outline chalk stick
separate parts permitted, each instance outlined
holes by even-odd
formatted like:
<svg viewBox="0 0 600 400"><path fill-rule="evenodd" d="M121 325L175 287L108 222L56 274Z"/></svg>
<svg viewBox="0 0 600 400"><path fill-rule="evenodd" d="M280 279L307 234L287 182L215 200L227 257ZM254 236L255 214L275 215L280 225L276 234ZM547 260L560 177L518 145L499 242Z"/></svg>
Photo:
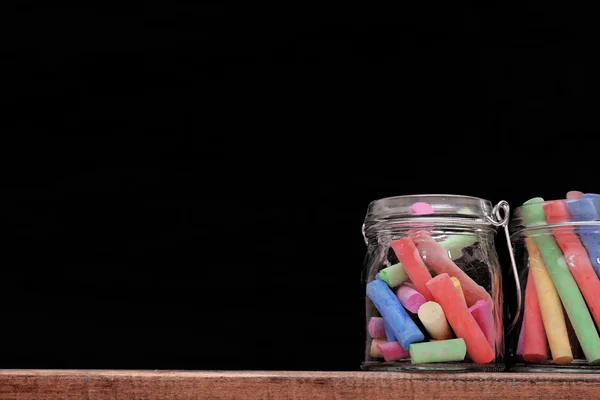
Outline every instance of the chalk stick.
<svg viewBox="0 0 600 400"><path fill-rule="evenodd" d="M540 232L532 237L548 271L574 329L588 363L593 364L600 363L600 339L589 311L574 279L570 272L560 249L554 238L550 235ZM524 220L526 225L544 224L545 217L541 202L537 198L526 202L522 208ZM534 275L534 280L538 279Z"/></svg>
<svg viewBox="0 0 600 400"><path fill-rule="evenodd" d="M427 286L437 303L440 304L449 323L457 337L464 339L469 357L476 363L487 363L493 361L495 357L495 353L481 329L460 297L447 273L442 273L431 279L427 284Z"/></svg>
<svg viewBox="0 0 600 400"><path fill-rule="evenodd" d="M600 326L600 280L593 267L587 253L578 236L574 231L574 227L564 226L557 228L553 228L552 232L559 246L563 253L571 274L575 280L587 304L589 310L597 326ZM561 200L544 203L543 209L548 223L553 224L568 222L570 221L570 216L568 208L565 201Z"/></svg>
<svg viewBox="0 0 600 400"><path fill-rule="evenodd" d="M397 290L396 294L402 305L409 311L413 313L417 313L420 307L427 301L423 295L413 288L407 285L401 285Z"/></svg>
<svg viewBox="0 0 600 400"><path fill-rule="evenodd" d="M469 308L469 311L475 320L487 339L492 349L495 349L496 332L493 311L491 302L488 300L478 300L474 305Z"/></svg>
<svg viewBox="0 0 600 400"><path fill-rule="evenodd" d="M371 357L381 358L383 356L380 349L379 349L378 345L382 345L388 342L384 339L372 339L371 343L370 352Z"/></svg>
<svg viewBox="0 0 600 400"><path fill-rule="evenodd" d="M411 214L414 215L425 215L434 213L434 209L433 208L429 203L423 202L416 202L411 205Z"/></svg>
<svg viewBox="0 0 600 400"><path fill-rule="evenodd" d="M454 235L450 235L445 241L440 242L440 245L447 251L449 256L451 260L455 260L462 257L462 250L467 247L471 246L477 242L477 236L472 234L458 234Z"/></svg>
<svg viewBox="0 0 600 400"><path fill-rule="evenodd" d="M543 261L540 253L533 238L526 238L525 241L528 253L529 265L533 278L547 338L552 356L553 361L558 364L569 364L573 359L572 353L565 321L559 296L551 277Z"/></svg>
<svg viewBox="0 0 600 400"><path fill-rule="evenodd" d="M408 280L408 276L405 271L401 263L398 263L383 269L379 273L380 279L387 283L392 289L398 286Z"/></svg>
<svg viewBox="0 0 600 400"><path fill-rule="evenodd" d="M533 280L531 269L530 269L526 286L524 316L525 335L524 339L523 357L526 362L540 362L548 360L548 348L547 339L537 294L535 290L535 284Z"/></svg>
<svg viewBox="0 0 600 400"><path fill-rule="evenodd" d="M470 234L455 235L451 235L445 240L441 242L441 246L447 251L451 259L455 260L462 257L462 249L473 245L477 240L477 236ZM398 263L381 270L377 275L376 279L380 279L387 283L392 288L394 288L405 282L409 279L401 263Z"/></svg>
<svg viewBox="0 0 600 400"><path fill-rule="evenodd" d="M453 339L431 342L412 344L409 349L411 363L429 363L442 362L461 361L465 359L466 351L467 348L463 339L457 338L458 339Z"/></svg>
<svg viewBox="0 0 600 400"><path fill-rule="evenodd" d="M452 276L451 279L453 284L458 292L465 303L466 306L466 300L464 296L460 282L457 277Z"/></svg>
<svg viewBox="0 0 600 400"><path fill-rule="evenodd" d="M377 344L377 347L382 355L386 362L389 362L409 358L410 356L409 351L405 349L396 341L386 343L382 344Z"/></svg>
<svg viewBox="0 0 600 400"><path fill-rule="evenodd" d="M521 325L520 333L518 339L516 355L517 360L522 361L523 361L523 356L524 348L523 350L524 344L524 332L525 326L523 321Z"/></svg>
<svg viewBox="0 0 600 400"><path fill-rule="evenodd" d="M395 335L392 329L388 323L384 321L384 326L385 336L388 342L392 342L396 341Z"/></svg>
<svg viewBox="0 0 600 400"><path fill-rule="evenodd" d="M396 296L384 282L379 280L373 280L367 284L366 291L368 297L369 297L384 319L391 328L395 337L402 347L406 349L412 343L419 342L424 340L424 336L402 305Z"/></svg>
<svg viewBox="0 0 600 400"><path fill-rule="evenodd" d="M600 278L600 234L597 226L578 226L575 231L579 236L588 254L589 260L596 273ZM589 194L584 194L581 199L566 201L571 217L571 221L581 222L599 220L598 210L596 210L593 198L597 195Z"/></svg>
<svg viewBox="0 0 600 400"><path fill-rule="evenodd" d="M452 338L452 334L444 313L440 305L435 302L426 302L419 308L418 315L419 319L433 340L444 340Z"/></svg>
<svg viewBox="0 0 600 400"><path fill-rule="evenodd" d="M431 275L429 271L420 256L418 251L410 237L409 237L391 242L391 245L397 257L402 264L405 271L418 292L422 294L428 301L432 301L433 299L427 288L426 283L431 279Z"/></svg>
<svg viewBox="0 0 600 400"><path fill-rule="evenodd" d="M581 353L581 349L575 333L571 323L566 314L566 312L563 307L563 313L565 320L567 332L574 360L575 359L581 358L582 354Z"/></svg>
<svg viewBox="0 0 600 400"><path fill-rule="evenodd" d="M568 199L578 199L582 198L583 194L583 192L577 191L568 191L566 197Z"/></svg>
<svg viewBox="0 0 600 400"><path fill-rule="evenodd" d="M478 300L491 300L490 294L484 288L478 284L463 271L448 257L447 253L440 244L437 243L430 235L424 234L418 234L413 237L413 240L420 252L424 253L428 265L438 274L446 273L451 276L455 276L459 280L468 306L472 306Z"/></svg>
<svg viewBox="0 0 600 400"><path fill-rule="evenodd" d="M382 317L370 317L368 325L368 332L371 338L378 339L386 338L386 333L384 327L384 321Z"/></svg>

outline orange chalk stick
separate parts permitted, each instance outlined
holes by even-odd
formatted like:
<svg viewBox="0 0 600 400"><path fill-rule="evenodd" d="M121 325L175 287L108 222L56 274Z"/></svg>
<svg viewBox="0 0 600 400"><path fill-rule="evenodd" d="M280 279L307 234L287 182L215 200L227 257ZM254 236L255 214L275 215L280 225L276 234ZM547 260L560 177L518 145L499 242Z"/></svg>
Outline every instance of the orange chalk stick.
<svg viewBox="0 0 600 400"><path fill-rule="evenodd" d="M578 236L574 231L574 227L568 226L553 228L552 232L557 242L563 253L569 269L579 288L587 304L589 310L597 326L600 326L600 281L591 263L587 252L580 240ZM565 201L561 200L549 201L542 206L546 215L547 223L552 224L570 221L570 214Z"/></svg>
<svg viewBox="0 0 600 400"><path fill-rule="evenodd" d="M494 360L495 356L494 351L483 332L469 311L453 284L452 281L447 273L442 273L433 278L427 283L427 287L437 303L441 306L448 321L458 338L462 338L465 342L469 357L476 363L488 363Z"/></svg>
<svg viewBox="0 0 600 400"><path fill-rule="evenodd" d="M525 329L524 333L523 358L526 362L541 362L549 359L548 352L548 344L537 294L531 269L528 274L528 278L526 286L524 316L524 325Z"/></svg>
<svg viewBox="0 0 600 400"><path fill-rule="evenodd" d="M450 258L447 251L428 234L421 231L413 237L413 241L416 245L419 251L424 254L427 264L438 274L446 273L457 278L461 285L466 302L469 307L479 300L489 300L491 305L491 298L487 291L483 287L479 285L456 265Z"/></svg>
<svg viewBox="0 0 600 400"><path fill-rule="evenodd" d="M426 285L428 281L432 278L430 273L427 267L422 260L417 249L411 239L407 237L403 239L391 242L391 246L399 260L402 264L415 289L425 297L429 301L433 301L433 298Z"/></svg>

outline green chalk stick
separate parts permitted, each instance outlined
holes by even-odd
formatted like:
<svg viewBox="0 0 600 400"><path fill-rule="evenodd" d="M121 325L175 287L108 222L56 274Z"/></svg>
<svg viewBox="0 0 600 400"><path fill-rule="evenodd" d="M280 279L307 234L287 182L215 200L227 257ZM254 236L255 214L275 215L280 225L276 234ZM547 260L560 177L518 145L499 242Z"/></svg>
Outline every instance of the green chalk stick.
<svg viewBox="0 0 600 400"><path fill-rule="evenodd" d="M600 339L588 309L576 283L570 272L561 250L553 237L548 230L535 233L533 238L542 256L545 265L554 284L588 362L594 364L600 364ZM546 223L542 198L533 198L524 203L523 214L525 225L533 225Z"/></svg>
<svg viewBox="0 0 600 400"><path fill-rule="evenodd" d="M456 235L450 235L447 240L440 243L443 248L448 251L451 259L455 260L462 257L462 249L470 246L474 244L477 240L477 236L470 234L458 234Z"/></svg>
<svg viewBox="0 0 600 400"><path fill-rule="evenodd" d="M379 278L392 288L396 287L400 285L408 280L408 276L405 271L401 263L398 263L383 269L379 271Z"/></svg>
<svg viewBox="0 0 600 400"><path fill-rule="evenodd" d="M466 344L462 338L461 338L431 342L427 342L411 344L409 348L411 363L431 363L438 362L463 361L466 355Z"/></svg>

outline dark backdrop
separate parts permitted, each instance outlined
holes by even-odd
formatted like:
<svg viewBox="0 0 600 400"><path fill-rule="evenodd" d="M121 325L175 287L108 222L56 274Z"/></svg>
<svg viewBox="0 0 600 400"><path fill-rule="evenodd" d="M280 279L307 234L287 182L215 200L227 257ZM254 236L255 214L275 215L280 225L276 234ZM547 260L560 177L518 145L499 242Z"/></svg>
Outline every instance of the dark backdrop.
<svg viewBox="0 0 600 400"><path fill-rule="evenodd" d="M359 230L369 201L388 196L424 193L466 194L517 205L531 197L560 198L569 190L600 191L596 177L598 76L593 43L586 40L586 12L575 14L563 8L469 8L453 5L403 5L393 9L377 5L311 6L305 3L272 6L204 4L176 1L128 8L35 6L24 3L19 10L3 13L15 26L3 43L3 178L1 204L4 232L2 270L0 368L284 369L357 370L364 355L364 299L360 268L366 250ZM501 259L507 268L505 244L500 238ZM506 282L508 300L512 299L512 281Z"/></svg>

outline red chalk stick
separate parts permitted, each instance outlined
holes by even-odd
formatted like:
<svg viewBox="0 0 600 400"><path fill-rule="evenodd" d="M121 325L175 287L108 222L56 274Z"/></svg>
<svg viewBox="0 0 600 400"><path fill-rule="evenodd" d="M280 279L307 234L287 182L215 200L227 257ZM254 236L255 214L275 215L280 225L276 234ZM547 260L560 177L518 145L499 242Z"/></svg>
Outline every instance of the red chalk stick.
<svg viewBox="0 0 600 400"><path fill-rule="evenodd" d="M541 362L549 359L548 352L548 344L540 308L531 270L530 269L526 286L524 317L523 323L525 327L524 332L523 359L527 362Z"/></svg>
<svg viewBox="0 0 600 400"><path fill-rule="evenodd" d="M581 199L583 195L583 192L577 191L570 191L568 192L567 193L566 198L570 200L573 199Z"/></svg>
<svg viewBox="0 0 600 400"><path fill-rule="evenodd" d="M441 306L449 323L453 329L457 337L462 338L465 342L469 357L476 363L488 363L494 360L495 354L486 337L455 288L448 274L442 273L433 278L427 283L427 287L437 303Z"/></svg>
<svg viewBox="0 0 600 400"><path fill-rule="evenodd" d="M412 238L421 253L424 253L427 264L438 274L446 273L457 278L461 285L467 304L469 307L479 300L489 300L491 303L491 298L487 291L483 287L479 285L457 266L450 258L447 251L427 233L418 233Z"/></svg>
<svg viewBox="0 0 600 400"><path fill-rule="evenodd" d="M587 253L578 236L574 231L574 227L558 227L551 230L564 255L566 261L570 271L577 284L598 327L600 327L600 280L594 270ZM544 212L546 215L547 223L552 224L570 221L570 214L567 206L564 200L554 200L543 205Z"/></svg>
<svg viewBox="0 0 600 400"><path fill-rule="evenodd" d="M433 301L433 298L426 286L427 282L431 279L431 274L422 260L417 249L411 239L409 237L391 242L391 246L399 260L402 264L405 270L416 290L420 293L429 301Z"/></svg>

